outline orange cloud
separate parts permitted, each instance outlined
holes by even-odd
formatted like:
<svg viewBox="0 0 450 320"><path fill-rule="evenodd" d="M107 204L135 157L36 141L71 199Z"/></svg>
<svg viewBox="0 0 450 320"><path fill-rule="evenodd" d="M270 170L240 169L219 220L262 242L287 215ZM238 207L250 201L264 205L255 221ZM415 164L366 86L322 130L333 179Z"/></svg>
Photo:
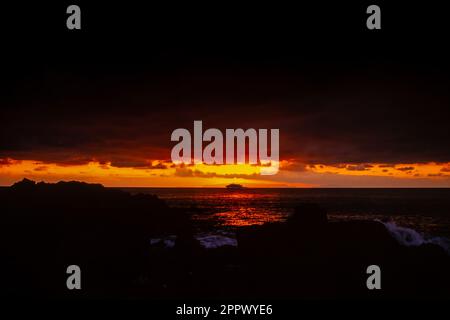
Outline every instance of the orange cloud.
<svg viewBox="0 0 450 320"><path fill-rule="evenodd" d="M332 186L362 186L381 185L386 187L393 186L423 186L426 180L425 186L450 186L450 163L381 164L374 163L325 165L321 164L308 164L293 160L281 160L280 165L280 172L273 176L266 176L260 175L260 166L247 164L235 165L211 165L201 164L176 166L162 160L147 160L145 166L139 167L129 167L117 166L109 162L92 161L84 164L63 165L32 160L24 160L20 161L9 159L0 159L0 185L9 185L24 178L54 182L62 180L76 180L120 187L132 186L149 187L222 187L230 183L237 183L252 187L309 187ZM358 176L358 180L353 179Z"/></svg>
<svg viewBox="0 0 450 320"><path fill-rule="evenodd" d="M433 162L429 163L401 164L394 164L390 165L382 164L364 164L350 165L346 164L332 165L317 165L309 166L310 170L317 173L332 173L341 175L362 176L386 176L398 178L413 178L436 177L450 177L450 175L440 174L447 169L450 163L436 163Z"/></svg>
<svg viewBox="0 0 450 320"><path fill-rule="evenodd" d="M276 186L280 184L264 180L264 176L259 175L260 167L248 164L240 165L209 165L201 164L189 166L169 166L159 160L149 161L148 165L143 167L122 167L114 166L110 162L104 163L93 161L86 164L62 165L31 160L16 161L8 159L8 164L0 167L0 185L9 185L23 178L53 182L63 180L76 180L101 183L107 186L127 186L186 187L221 187L232 182L255 186Z"/></svg>

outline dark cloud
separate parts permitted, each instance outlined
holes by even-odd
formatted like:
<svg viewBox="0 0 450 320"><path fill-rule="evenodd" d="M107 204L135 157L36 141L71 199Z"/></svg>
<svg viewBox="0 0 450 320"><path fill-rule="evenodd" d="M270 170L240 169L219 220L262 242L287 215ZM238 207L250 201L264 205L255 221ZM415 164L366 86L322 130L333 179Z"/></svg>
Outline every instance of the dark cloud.
<svg viewBox="0 0 450 320"><path fill-rule="evenodd" d="M367 164L359 164L357 165L347 165L345 168L350 171L364 171L368 170L373 167L373 165Z"/></svg>
<svg viewBox="0 0 450 320"><path fill-rule="evenodd" d="M441 171L440 173L432 174L428 174L429 177L449 177L450 175L443 174Z"/></svg>
<svg viewBox="0 0 450 320"><path fill-rule="evenodd" d="M153 164L152 161L140 159L126 158L113 158L112 163L111 161L111 166L118 167L138 168L141 169L167 169L167 165L166 165L161 162L156 162L156 164Z"/></svg>
<svg viewBox="0 0 450 320"><path fill-rule="evenodd" d="M0 157L0 167L3 166L8 166L14 163L14 160L7 158L1 159Z"/></svg>
<svg viewBox="0 0 450 320"><path fill-rule="evenodd" d="M380 164L379 167L382 168L391 168L395 167L395 164Z"/></svg>
<svg viewBox="0 0 450 320"><path fill-rule="evenodd" d="M176 168L175 172L175 176L182 177L193 177L194 174L192 170L187 168Z"/></svg>
<svg viewBox="0 0 450 320"><path fill-rule="evenodd" d="M272 51L251 50L236 58L230 52L235 52L237 47L230 47L224 56L201 50L193 52L171 50L154 53L145 50L142 56L126 51L107 51L103 54L79 57L76 63L67 56L62 60L46 58L12 64L3 74L9 92L1 97L0 158L29 159L66 165L81 164L94 160L119 166L148 167L150 159L170 160L171 134L175 128L192 128L194 120L203 120L204 128L280 128L280 154L282 159L292 159L301 164L323 163L331 165L350 164L349 170L358 170L361 163L382 163L387 167L397 163L450 162L448 121L450 114L450 81L444 59L426 59L420 53L405 60L405 55L384 57L361 56L349 40L340 57L331 56L326 47L304 54L304 47L291 51L275 46Z"/></svg>
<svg viewBox="0 0 450 320"><path fill-rule="evenodd" d="M299 162L294 159L290 159L287 164L283 164L283 170L290 171L302 172L308 170L308 168L312 168L312 169L316 166L314 165L309 165L305 163ZM270 164L267 165L270 166Z"/></svg>
<svg viewBox="0 0 450 320"><path fill-rule="evenodd" d="M33 169L35 171L45 171L49 168L46 166L39 166Z"/></svg>
<svg viewBox="0 0 450 320"><path fill-rule="evenodd" d="M204 172L200 170L195 170L185 167L181 168L177 168L175 171L175 176L182 177L189 177L212 178L216 177L223 178L235 178L256 179L264 179L264 176L262 176L258 174L221 174L213 172Z"/></svg>
<svg viewBox="0 0 450 320"><path fill-rule="evenodd" d="M396 168L396 170L408 172L409 171L411 171L415 169L415 167L409 166L405 167L402 167Z"/></svg>
<svg viewBox="0 0 450 320"><path fill-rule="evenodd" d="M168 167L168 166L160 162L156 163L158 164L152 165L151 165L150 169L167 169Z"/></svg>

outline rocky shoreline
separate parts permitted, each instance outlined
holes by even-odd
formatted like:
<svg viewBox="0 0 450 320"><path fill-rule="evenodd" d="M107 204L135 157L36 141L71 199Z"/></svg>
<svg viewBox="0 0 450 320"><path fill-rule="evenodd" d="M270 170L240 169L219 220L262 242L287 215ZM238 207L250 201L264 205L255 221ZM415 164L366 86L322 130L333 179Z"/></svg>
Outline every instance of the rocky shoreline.
<svg viewBox="0 0 450 320"><path fill-rule="evenodd" d="M325 211L317 204L301 204L286 222L239 228L236 235L236 241L219 246L207 245L211 239L195 237L189 214L169 207L155 196L139 194L133 195L123 191L105 188L101 186L76 182L49 184L26 180L0 191L2 273L7 276L2 287L2 296L53 298L249 298L356 298L360 299L397 298L450 298L450 257L440 246L429 243L410 247L401 245L381 222L373 221L330 222ZM83 290L76 292L67 290L65 269L70 264L78 264L82 271ZM382 273L382 290L368 290L366 286L367 267L374 264L380 266ZM171 237L171 242L162 241Z"/></svg>

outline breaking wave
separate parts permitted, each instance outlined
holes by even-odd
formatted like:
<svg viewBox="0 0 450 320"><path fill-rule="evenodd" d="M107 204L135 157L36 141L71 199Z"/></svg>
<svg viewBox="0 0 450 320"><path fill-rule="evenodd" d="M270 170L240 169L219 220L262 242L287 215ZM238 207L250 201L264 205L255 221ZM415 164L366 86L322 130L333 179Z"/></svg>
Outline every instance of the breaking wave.
<svg viewBox="0 0 450 320"><path fill-rule="evenodd" d="M443 237L427 237L420 233L410 228L398 226L393 221L385 222L380 221L388 230L393 237L401 244L407 246L419 246L425 244L433 244L437 245L441 247L450 255L450 239Z"/></svg>
<svg viewBox="0 0 450 320"><path fill-rule="evenodd" d="M214 234L204 234L200 235L195 236L202 246L209 249L210 248L216 248L227 245L230 246L237 246L237 240L233 238L226 236Z"/></svg>
<svg viewBox="0 0 450 320"><path fill-rule="evenodd" d="M237 240L232 237L219 234L213 234L204 233L194 236L199 242L201 246L208 249L212 249L224 246L237 246ZM150 239L150 246L162 246L165 248L174 248L175 246L177 237L175 235L171 235L163 238L154 238Z"/></svg>
<svg viewBox="0 0 450 320"><path fill-rule="evenodd" d="M173 235L163 238L154 238L150 239L150 245L152 246L157 245L161 245L165 247L166 248L173 248L175 247L176 239L177 237Z"/></svg>

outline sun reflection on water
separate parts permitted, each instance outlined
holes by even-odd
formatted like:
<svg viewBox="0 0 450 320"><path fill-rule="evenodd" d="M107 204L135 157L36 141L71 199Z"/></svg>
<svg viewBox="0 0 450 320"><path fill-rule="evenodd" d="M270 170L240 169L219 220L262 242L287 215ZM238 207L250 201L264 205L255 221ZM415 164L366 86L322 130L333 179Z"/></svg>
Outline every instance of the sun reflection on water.
<svg viewBox="0 0 450 320"><path fill-rule="evenodd" d="M238 190L236 191L229 191L223 194L219 197L216 195L212 195L210 200L215 202L215 206L216 212L209 216L209 218L215 221L218 225L236 227L242 226L259 225L269 222L283 221L286 217L288 213L283 213L283 210L279 210L280 200L269 195L247 190Z"/></svg>
<svg viewBox="0 0 450 320"><path fill-rule="evenodd" d="M230 190L222 188L208 189L200 189L184 188L178 189L165 188L159 189L152 188L145 191L151 194L156 194L166 201L173 207L185 209L190 212L196 227L211 230L211 225L221 229L236 228L242 226L259 225L269 222L275 222L284 221L299 203L318 203L327 211L329 221L356 220L373 220L392 221L401 226L409 227L417 231L429 234L450 237L450 215L448 214L450 206L450 191L446 189L420 189L416 190L412 189L266 189L248 188L240 190ZM135 192L142 192L141 188Z"/></svg>

